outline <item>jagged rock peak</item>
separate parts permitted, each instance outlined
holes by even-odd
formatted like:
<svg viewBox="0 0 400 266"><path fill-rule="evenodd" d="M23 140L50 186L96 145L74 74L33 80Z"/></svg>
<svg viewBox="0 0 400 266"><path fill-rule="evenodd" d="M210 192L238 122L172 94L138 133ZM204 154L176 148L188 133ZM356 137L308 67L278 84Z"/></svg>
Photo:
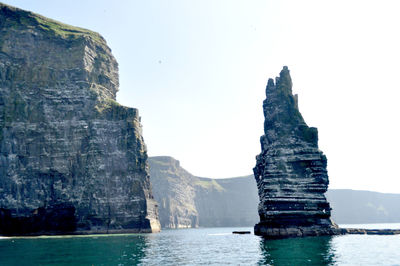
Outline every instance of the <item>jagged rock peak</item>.
<svg viewBox="0 0 400 266"><path fill-rule="evenodd" d="M0 235L57 234L131 232L145 232L158 231L160 227L150 184L146 146L143 139L138 109L121 106L115 100L118 87L118 65L104 39L98 34L91 31L67 25L24 10L0 4Z"/></svg>
<svg viewBox="0 0 400 266"><path fill-rule="evenodd" d="M279 90L288 94L292 94L292 82L290 74L290 72L287 66L284 66L281 72L280 71L280 76L275 78L276 82L276 87L274 81L271 77L268 81L266 92L268 98L268 93L271 92L273 93L275 90L275 88Z"/></svg>
<svg viewBox="0 0 400 266"><path fill-rule="evenodd" d="M305 122L298 108L298 96L292 94L292 82L288 68L284 67L280 74L280 76L276 78L275 84L272 79L269 79L266 91L266 99L263 103L264 115L265 119L264 126L265 139L261 141L271 143L278 139L283 140L294 141L298 139L304 140L312 145L318 145L318 134L316 128L309 128Z"/></svg>
<svg viewBox="0 0 400 266"><path fill-rule="evenodd" d="M325 156L318 148L318 132L316 128L308 127L298 109L297 95L292 95L292 82L288 68L284 67L276 81L269 79L266 90L266 98L263 103L263 109L265 118L264 125L264 134L261 138L261 154L257 156L257 164L253 170L257 184L260 199L259 208L260 223L255 226L255 233L268 237L281 237L332 234L339 232L329 218L331 209L324 195L328 187L327 160Z"/></svg>

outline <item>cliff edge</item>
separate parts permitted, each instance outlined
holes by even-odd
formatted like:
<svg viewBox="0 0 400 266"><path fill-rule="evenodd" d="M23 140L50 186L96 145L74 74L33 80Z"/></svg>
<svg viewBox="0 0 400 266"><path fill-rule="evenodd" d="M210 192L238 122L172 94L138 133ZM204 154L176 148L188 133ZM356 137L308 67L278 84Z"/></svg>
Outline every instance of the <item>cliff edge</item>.
<svg viewBox="0 0 400 266"><path fill-rule="evenodd" d="M104 39L97 33L63 24L36 14L5 5L0 3L0 235L74 234L85 233L144 232L160 231L157 208L152 196L147 161L146 147L143 139L138 109L121 106L115 101L118 88L118 65Z"/></svg>

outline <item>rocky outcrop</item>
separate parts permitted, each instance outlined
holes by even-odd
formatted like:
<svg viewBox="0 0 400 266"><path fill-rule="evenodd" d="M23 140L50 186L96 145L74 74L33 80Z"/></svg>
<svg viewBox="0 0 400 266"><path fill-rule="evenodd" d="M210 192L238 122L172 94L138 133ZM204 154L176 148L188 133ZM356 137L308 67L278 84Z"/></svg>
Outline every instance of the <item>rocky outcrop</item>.
<svg viewBox="0 0 400 266"><path fill-rule="evenodd" d="M183 228L206 227L233 226L252 226L257 220L257 212L256 207L258 200L256 185L252 176L222 179L203 178L194 176L181 167L179 161L167 156L149 157L151 181L153 185L154 198L158 201L160 221L163 228Z"/></svg>
<svg viewBox="0 0 400 266"><path fill-rule="evenodd" d="M260 201L258 209L260 221L255 227L255 234L273 238L315 235L330 235L338 233L337 226L330 220L331 208L324 195L328 188L327 159L318 148L318 133L316 128L308 127L298 109L297 96L292 94L292 83L288 68L285 66L275 81L269 78L266 90L266 99L263 103L263 107L265 119L264 126L264 135L260 138L262 152L257 157L257 162L254 173L257 184Z"/></svg>
<svg viewBox="0 0 400 266"><path fill-rule="evenodd" d="M341 228L340 230L340 234L348 234L367 235L398 235L400 234L400 230L398 229L367 229L349 228Z"/></svg>
<svg viewBox="0 0 400 266"><path fill-rule="evenodd" d="M159 230L156 206L152 196L148 171L146 147L143 140L138 110L119 105L115 100L118 87L118 65L105 41L99 34L83 29L65 25L33 13L0 4L0 235L133 232L150 232Z"/></svg>

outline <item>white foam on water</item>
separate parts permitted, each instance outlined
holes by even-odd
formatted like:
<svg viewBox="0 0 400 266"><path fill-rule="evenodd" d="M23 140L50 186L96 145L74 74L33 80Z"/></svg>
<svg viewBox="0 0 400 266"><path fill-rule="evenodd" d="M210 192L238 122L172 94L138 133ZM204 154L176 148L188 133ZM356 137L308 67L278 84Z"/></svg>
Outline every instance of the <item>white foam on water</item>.
<svg viewBox="0 0 400 266"><path fill-rule="evenodd" d="M233 233L215 233L211 234L207 234L210 236L219 236L230 235Z"/></svg>

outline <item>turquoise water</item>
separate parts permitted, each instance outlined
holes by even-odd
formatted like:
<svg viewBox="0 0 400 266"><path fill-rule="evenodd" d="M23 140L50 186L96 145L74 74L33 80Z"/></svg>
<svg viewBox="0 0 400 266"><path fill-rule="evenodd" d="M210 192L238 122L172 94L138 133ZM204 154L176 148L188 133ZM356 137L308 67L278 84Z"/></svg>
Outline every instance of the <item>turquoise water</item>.
<svg viewBox="0 0 400 266"><path fill-rule="evenodd" d="M400 265L400 236L381 236L353 235L329 237L317 237L277 240L266 240L254 235L234 235L230 232L237 230L253 230L250 228L206 228L198 229L165 230L158 234L142 234L103 236L65 237L15 238L0 238L0 265L228 265L373 265ZM388 225L360 226L366 228L400 228L400 224L386 224ZM350 227L361 227L353 225L346 225Z"/></svg>

